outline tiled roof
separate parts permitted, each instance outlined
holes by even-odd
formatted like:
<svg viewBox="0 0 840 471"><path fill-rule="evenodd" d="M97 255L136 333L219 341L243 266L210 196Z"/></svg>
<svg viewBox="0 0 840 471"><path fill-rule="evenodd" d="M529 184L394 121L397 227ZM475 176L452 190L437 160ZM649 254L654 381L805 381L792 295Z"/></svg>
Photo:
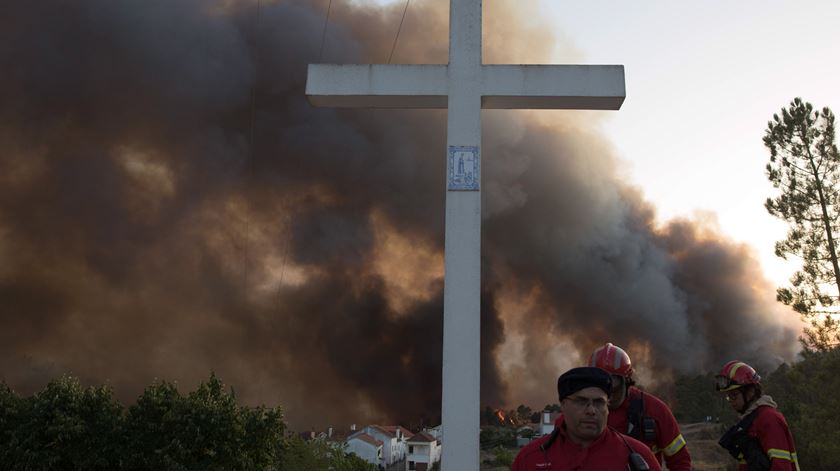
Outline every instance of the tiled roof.
<svg viewBox="0 0 840 471"><path fill-rule="evenodd" d="M377 447L383 445L383 442L367 434L363 433L361 434L355 435L347 440L358 439Z"/></svg>
<svg viewBox="0 0 840 471"><path fill-rule="evenodd" d="M396 426L379 426L383 429L396 436L397 428L401 431L402 435L408 438L412 437L414 434L404 427L398 425Z"/></svg>
<svg viewBox="0 0 840 471"><path fill-rule="evenodd" d="M375 425L370 425L370 427L379 432L391 438L395 438L396 436L396 429L395 427L391 427L390 426L391 430L389 430L389 427L385 426Z"/></svg>
<svg viewBox="0 0 840 471"><path fill-rule="evenodd" d="M397 430L399 429L403 436L409 438L413 436L414 434L404 427L397 425L391 425L387 426L383 425L378 425L372 424L370 427L391 438L397 438Z"/></svg>
<svg viewBox="0 0 840 471"><path fill-rule="evenodd" d="M421 432L416 434L411 438L406 441L411 442L426 443L438 441L435 437L425 432Z"/></svg>

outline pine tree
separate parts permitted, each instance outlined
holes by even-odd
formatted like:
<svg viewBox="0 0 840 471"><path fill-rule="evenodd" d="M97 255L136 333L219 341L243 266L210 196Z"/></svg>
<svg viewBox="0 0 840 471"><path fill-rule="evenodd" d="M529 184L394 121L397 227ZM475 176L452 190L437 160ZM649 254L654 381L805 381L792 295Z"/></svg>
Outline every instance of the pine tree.
<svg viewBox="0 0 840 471"><path fill-rule="evenodd" d="M837 256L838 218L840 214L840 158L835 141L835 117L829 108L814 112L811 104L796 98L769 122L764 138L764 144L770 151L770 160L766 167L768 179L780 192L777 197L767 199L765 206L769 213L789 223L790 227L786 238L776 243L775 254L783 259L792 254L803 260L802 268L791 277L791 286L777 289L777 299L795 310L810 324L800 339L807 350L825 350L837 347L840 342L840 323L836 319L840 297L840 267Z"/></svg>

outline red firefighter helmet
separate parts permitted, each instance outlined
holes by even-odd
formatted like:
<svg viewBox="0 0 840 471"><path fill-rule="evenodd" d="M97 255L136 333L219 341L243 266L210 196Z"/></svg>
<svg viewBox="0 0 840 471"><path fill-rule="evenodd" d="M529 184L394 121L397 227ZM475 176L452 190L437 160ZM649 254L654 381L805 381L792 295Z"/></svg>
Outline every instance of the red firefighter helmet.
<svg viewBox="0 0 840 471"><path fill-rule="evenodd" d="M596 349L592 354L590 359L589 366L597 367L605 370L611 374L629 378L631 377L634 371L630 358L624 350L610 343L606 343L605 345Z"/></svg>
<svg viewBox="0 0 840 471"><path fill-rule="evenodd" d="M737 360L733 360L725 364L722 369L720 374L715 377L715 387L717 391L726 392L736 389L749 384L760 384L761 379L754 368L743 362Z"/></svg>

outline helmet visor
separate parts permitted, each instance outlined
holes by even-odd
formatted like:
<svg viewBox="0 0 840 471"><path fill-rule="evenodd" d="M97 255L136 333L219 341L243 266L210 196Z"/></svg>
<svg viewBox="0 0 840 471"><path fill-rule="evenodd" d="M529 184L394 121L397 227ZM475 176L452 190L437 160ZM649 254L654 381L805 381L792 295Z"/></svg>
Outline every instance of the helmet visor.
<svg viewBox="0 0 840 471"><path fill-rule="evenodd" d="M735 383L730 377L722 375L716 375L715 378L715 389L722 392L729 391L738 388L741 384Z"/></svg>

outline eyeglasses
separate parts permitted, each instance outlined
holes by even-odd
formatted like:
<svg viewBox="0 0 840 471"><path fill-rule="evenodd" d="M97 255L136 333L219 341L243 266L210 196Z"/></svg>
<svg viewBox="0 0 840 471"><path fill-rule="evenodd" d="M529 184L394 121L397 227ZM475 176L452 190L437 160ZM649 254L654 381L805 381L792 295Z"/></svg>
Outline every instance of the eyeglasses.
<svg viewBox="0 0 840 471"><path fill-rule="evenodd" d="M582 409L586 409L590 406L597 410L606 409L608 403L606 399L602 398L587 398L579 396L570 396L565 399L569 401L577 408Z"/></svg>
<svg viewBox="0 0 840 471"><path fill-rule="evenodd" d="M737 390L730 391L726 393L726 399L727 401L731 402L735 401L740 394L740 389L735 389Z"/></svg>

